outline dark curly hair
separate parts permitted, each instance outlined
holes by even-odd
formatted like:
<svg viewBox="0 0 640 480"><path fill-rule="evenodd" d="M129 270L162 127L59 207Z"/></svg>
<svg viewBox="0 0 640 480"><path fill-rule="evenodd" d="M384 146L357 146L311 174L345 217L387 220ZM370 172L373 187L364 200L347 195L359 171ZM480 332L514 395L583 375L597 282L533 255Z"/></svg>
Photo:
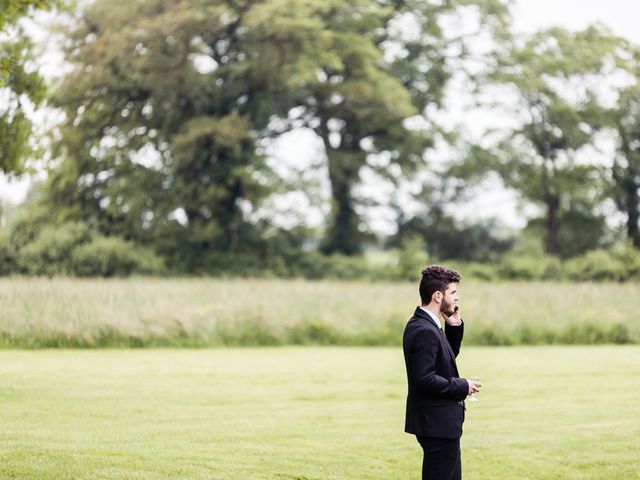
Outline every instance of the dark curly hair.
<svg viewBox="0 0 640 480"><path fill-rule="evenodd" d="M437 291L445 292L449 283L459 283L461 280L461 276L457 271L436 265L430 265L423 268L421 272L422 276L419 289L422 305L428 305L431 301L432 295Z"/></svg>

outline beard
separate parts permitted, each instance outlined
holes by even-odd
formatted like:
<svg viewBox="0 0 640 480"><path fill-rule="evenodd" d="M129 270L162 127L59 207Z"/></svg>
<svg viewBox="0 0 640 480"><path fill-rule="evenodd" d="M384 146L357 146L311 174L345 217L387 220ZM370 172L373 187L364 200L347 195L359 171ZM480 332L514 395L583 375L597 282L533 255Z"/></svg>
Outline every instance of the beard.
<svg viewBox="0 0 640 480"><path fill-rule="evenodd" d="M446 316L448 317L454 314L455 312L455 307L454 302L448 303L450 302L446 302L443 298L443 301L440 307L440 312Z"/></svg>

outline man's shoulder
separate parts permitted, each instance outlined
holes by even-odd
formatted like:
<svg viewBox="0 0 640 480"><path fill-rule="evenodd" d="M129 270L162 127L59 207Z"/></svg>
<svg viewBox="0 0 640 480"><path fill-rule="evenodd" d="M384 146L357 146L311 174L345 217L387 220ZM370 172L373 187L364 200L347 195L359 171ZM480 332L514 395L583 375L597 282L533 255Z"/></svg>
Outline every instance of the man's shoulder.
<svg viewBox="0 0 640 480"><path fill-rule="evenodd" d="M420 316L414 314L409 320L406 325L404 331L406 336L409 333L418 333L422 331L427 332L437 332L437 327L428 320Z"/></svg>
<svg viewBox="0 0 640 480"><path fill-rule="evenodd" d="M407 323L405 327L405 329L419 328L425 321L422 317L414 313L410 318Z"/></svg>
<svg viewBox="0 0 640 480"><path fill-rule="evenodd" d="M436 345L441 339L436 326L431 324L427 319L413 316L408 322L403 335L403 346L405 354L411 350L417 345Z"/></svg>

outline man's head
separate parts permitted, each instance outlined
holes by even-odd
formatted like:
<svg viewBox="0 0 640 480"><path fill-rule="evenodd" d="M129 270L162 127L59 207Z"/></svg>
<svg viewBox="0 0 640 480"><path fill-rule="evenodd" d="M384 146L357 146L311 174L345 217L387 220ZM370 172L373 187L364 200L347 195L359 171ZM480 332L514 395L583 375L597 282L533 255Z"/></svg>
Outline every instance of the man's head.
<svg viewBox="0 0 640 480"><path fill-rule="evenodd" d="M454 270L436 265L431 265L423 268L419 290L421 298L422 306L427 306L431 304L433 307L437 307L440 312L448 316L454 313L455 304L458 300L457 291L457 286L461 279L460 274Z"/></svg>

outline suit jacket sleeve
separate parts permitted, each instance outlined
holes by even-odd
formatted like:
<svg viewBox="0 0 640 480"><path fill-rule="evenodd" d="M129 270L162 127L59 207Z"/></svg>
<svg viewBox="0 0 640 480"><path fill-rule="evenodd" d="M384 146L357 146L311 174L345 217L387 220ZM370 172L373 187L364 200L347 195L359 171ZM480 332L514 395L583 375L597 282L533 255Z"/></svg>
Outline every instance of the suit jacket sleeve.
<svg viewBox="0 0 640 480"><path fill-rule="evenodd" d="M456 357L458 356L464 332L464 323L462 323L458 326L454 326L447 324L445 326L445 334L450 345Z"/></svg>
<svg viewBox="0 0 640 480"><path fill-rule="evenodd" d="M428 395L457 400L466 398L468 391L468 383L463 379L452 377L444 377L437 374L437 362L440 348L437 333L429 329L420 329L415 335L411 352L411 380L413 387Z"/></svg>

